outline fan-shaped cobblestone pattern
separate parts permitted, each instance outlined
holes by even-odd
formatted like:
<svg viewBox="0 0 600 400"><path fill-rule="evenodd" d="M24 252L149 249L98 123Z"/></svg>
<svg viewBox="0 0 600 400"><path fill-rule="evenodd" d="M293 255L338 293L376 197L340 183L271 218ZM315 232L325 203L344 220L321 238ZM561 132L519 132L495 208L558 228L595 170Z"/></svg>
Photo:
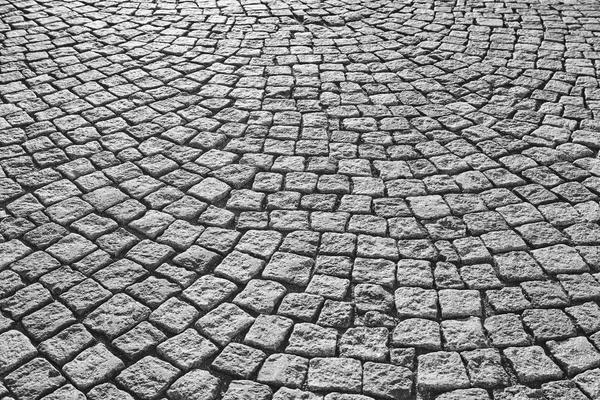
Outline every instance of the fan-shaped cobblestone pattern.
<svg viewBox="0 0 600 400"><path fill-rule="evenodd" d="M23 400L320 400L445 400L600 399L600 208L599 109L600 3L589 0L442 1L438 0L212 1L0 0L0 398Z"/></svg>

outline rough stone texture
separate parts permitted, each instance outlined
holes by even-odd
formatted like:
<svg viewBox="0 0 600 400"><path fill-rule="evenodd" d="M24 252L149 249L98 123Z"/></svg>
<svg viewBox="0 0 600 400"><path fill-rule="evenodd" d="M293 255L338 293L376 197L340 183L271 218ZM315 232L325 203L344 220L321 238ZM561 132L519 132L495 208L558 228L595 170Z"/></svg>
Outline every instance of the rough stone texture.
<svg viewBox="0 0 600 400"><path fill-rule="evenodd" d="M148 317L150 310L146 307L137 302L130 297L124 294L117 294L87 316L84 320L84 324L91 329L107 336L110 338L114 338L132 327L142 320Z"/></svg>
<svg viewBox="0 0 600 400"><path fill-rule="evenodd" d="M419 389L427 391L446 391L454 389L466 388L470 385L465 368L458 353L454 352L437 352L418 356L418 372L417 382Z"/></svg>
<svg viewBox="0 0 600 400"><path fill-rule="evenodd" d="M537 346L518 348L512 347L504 350L504 354L512 364L516 372L520 382L525 383L541 382L560 379L563 375L559 367L546 355L541 347Z"/></svg>
<svg viewBox="0 0 600 400"><path fill-rule="evenodd" d="M0 373L5 373L26 361L36 355L36 349L25 335L18 331L14 330L0 334Z"/></svg>
<svg viewBox="0 0 600 400"><path fill-rule="evenodd" d="M308 368L308 359L298 356L286 354L273 354L268 357L263 364L259 372L257 381L271 385L291 387L292 388L300 388L304 382Z"/></svg>
<svg viewBox="0 0 600 400"><path fill-rule="evenodd" d="M307 381L307 385L310 390L323 391L337 391L355 393L360 392L362 384L362 367L360 361L348 358L314 358L310 360Z"/></svg>
<svg viewBox="0 0 600 400"><path fill-rule="evenodd" d="M47 393L61 386L66 380L47 360L40 358L35 358L4 377L4 381L6 385L19 399L34 400Z"/></svg>
<svg viewBox="0 0 600 400"><path fill-rule="evenodd" d="M600 335L600 102L599 3L591 0L491 1L378 0L374 2L322 0L137 1L2 0L0 8L0 398L170 400L189 398L365 400L378 399L436 399L598 398Z"/></svg>
<svg viewBox="0 0 600 400"><path fill-rule="evenodd" d="M175 379L179 372L179 370L168 363L152 356L147 356L125 369L117 376L116 381L131 392L143 399L148 400L157 398L159 394L165 391Z"/></svg>
<svg viewBox="0 0 600 400"><path fill-rule="evenodd" d="M203 370L195 370L186 374L173 383L168 392L169 397L175 400L212 400L217 398L219 391L220 382L218 378Z"/></svg>
<svg viewBox="0 0 600 400"><path fill-rule="evenodd" d="M118 373L124 366L123 362L118 358L108 351L104 345L100 344L85 350L78 355L70 362L66 364L63 368L64 373L69 377L78 388L82 389L86 389L101 382L109 379Z"/></svg>

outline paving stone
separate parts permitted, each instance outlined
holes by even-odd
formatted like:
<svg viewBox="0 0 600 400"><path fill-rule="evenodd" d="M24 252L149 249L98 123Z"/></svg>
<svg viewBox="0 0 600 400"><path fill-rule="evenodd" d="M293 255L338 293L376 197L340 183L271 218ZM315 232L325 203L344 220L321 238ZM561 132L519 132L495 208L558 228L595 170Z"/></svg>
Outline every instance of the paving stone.
<svg viewBox="0 0 600 400"><path fill-rule="evenodd" d="M308 389L316 391L335 391L355 393L360 392L362 384L362 368L360 361L348 358L314 358L310 360L307 381Z"/></svg>
<svg viewBox="0 0 600 400"><path fill-rule="evenodd" d="M121 360L114 355L101 343L85 350L79 354L71 361L63 366L63 371L68 378L80 389L86 389L103 381L108 380L118 373L125 366Z"/></svg>
<svg viewBox="0 0 600 400"><path fill-rule="evenodd" d="M452 351L461 351L487 347L487 342L480 319L475 317L471 317L463 320L445 320L441 322L441 327L445 343L445 349Z"/></svg>
<svg viewBox="0 0 600 400"><path fill-rule="evenodd" d="M351 303L326 300L323 305L317 323L322 326L338 328L347 328L350 326L353 316L353 307Z"/></svg>
<svg viewBox="0 0 600 400"><path fill-rule="evenodd" d="M23 318L21 322L25 328L26 332L36 340L39 341L46 339L59 329L76 321L76 320L70 310L59 302L54 302L30 314Z"/></svg>
<svg viewBox="0 0 600 400"><path fill-rule="evenodd" d="M398 288L394 294L396 309L400 317L422 317L434 319L437 317L438 313L437 304L438 300L436 291L419 288Z"/></svg>
<svg viewBox="0 0 600 400"><path fill-rule="evenodd" d="M246 284L254 277L260 273L264 266L264 262L259 259L240 252L234 251L226 257L215 269L215 273L238 283Z"/></svg>
<svg viewBox="0 0 600 400"><path fill-rule="evenodd" d="M441 350L441 336L440 327L437 322L425 319L410 318L402 321L397 325L393 332L392 339L392 343L396 346L408 346L432 350Z"/></svg>
<svg viewBox="0 0 600 400"><path fill-rule="evenodd" d="M179 334L163 342L157 346L157 350L158 354L178 367L184 370L188 370L201 365L218 351L217 347L208 340L197 333L194 329L190 328Z"/></svg>
<svg viewBox="0 0 600 400"><path fill-rule="evenodd" d="M218 254L198 246L192 246L185 251L177 255L173 258L173 262L177 265L194 271L200 274L204 274L210 269L217 265L220 260L220 258Z"/></svg>
<svg viewBox="0 0 600 400"><path fill-rule="evenodd" d="M237 286L233 283L227 280L210 275L199 277L195 282L182 292L182 297L201 309L205 311L210 311L220 303L232 296L237 290Z"/></svg>
<svg viewBox="0 0 600 400"><path fill-rule="evenodd" d="M129 260L120 260L107 266L94 274L92 277L106 288L112 291L122 291L126 288L147 275L147 271L140 265Z"/></svg>
<svg viewBox="0 0 600 400"><path fill-rule="evenodd" d="M484 326L492 343L496 346L500 347L517 346L522 346L530 343L530 339L525 331L522 323L518 316L514 314L501 314L499 315L491 316L485 319Z"/></svg>
<svg viewBox="0 0 600 400"><path fill-rule="evenodd" d="M280 315L304 321L313 321L317 316L324 301L323 297L305 293L289 293L284 297L279 306L277 312Z"/></svg>
<svg viewBox="0 0 600 400"><path fill-rule="evenodd" d="M11 296L7 298L0 300L0 308L11 315L15 319L21 318L24 315L50 302L52 298L50 294L43 286L38 283L24 287Z"/></svg>
<svg viewBox="0 0 600 400"><path fill-rule="evenodd" d="M71 234L66 236L51 246L47 249L48 253L63 263L68 264L78 261L93 251L97 249L97 246L88 240L81 236L76 234Z"/></svg>
<svg viewBox="0 0 600 400"><path fill-rule="evenodd" d="M600 363L600 354L585 337L580 336L560 341L549 341L547 345L551 353L558 363L564 367L568 375L572 376L590 369L597 367Z"/></svg>
<svg viewBox="0 0 600 400"><path fill-rule="evenodd" d="M167 339L167 337L158 329L151 324L143 320L142 322L124 334L112 341L112 345L131 359L143 354L154 347L159 343Z"/></svg>
<svg viewBox="0 0 600 400"><path fill-rule="evenodd" d="M107 336L110 338L114 338L134 326L141 321L148 317L150 310L137 302L130 297L124 294L117 294L88 315L85 319L84 324L91 329Z"/></svg>
<svg viewBox="0 0 600 400"><path fill-rule="evenodd" d="M524 384L562 379L563 374L559 367L546 355L541 347L537 346L525 347L520 348L510 347L504 350L504 354L512 365L520 382Z"/></svg>
<svg viewBox="0 0 600 400"><path fill-rule="evenodd" d="M419 373L417 376L417 386L420 390L431 391L446 391L456 389L467 388L470 384L463 364L458 353L452 352L436 352L418 356L418 362Z"/></svg>
<svg viewBox="0 0 600 400"><path fill-rule="evenodd" d="M247 380L237 380L231 382L223 398L226 400L249 400L253 399L260 400L267 400L271 398L272 392L268 386L260 384Z"/></svg>
<svg viewBox="0 0 600 400"><path fill-rule="evenodd" d="M277 252L272 257L270 261L266 266L262 273L262 277L266 279L270 279L287 283L299 286L307 286L309 282L312 268L314 263L313 260L307 257L289 253Z"/></svg>
<svg viewBox="0 0 600 400"><path fill-rule="evenodd" d="M284 286L276 282L264 280L250 280L244 290L237 295L233 300L234 304L252 311L265 314L271 313L281 298L285 295L286 291Z"/></svg>
<svg viewBox="0 0 600 400"><path fill-rule="evenodd" d="M314 393L297 389L293 389L282 387L273 395L273 400L295 400L299 399L316 400L323 400L324 396L315 394Z"/></svg>
<svg viewBox="0 0 600 400"><path fill-rule="evenodd" d="M489 395L487 391L483 389L459 389L448 392L442 394L436 397L436 400L488 400L490 399Z"/></svg>
<svg viewBox="0 0 600 400"><path fill-rule="evenodd" d="M547 399L553 399L564 398L566 397L577 400L584 400L586 397L577 387L572 381L558 381L556 382L551 382L541 385L542 390Z"/></svg>
<svg viewBox="0 0 600 400"><path fill-rule="evenodd" d="M478 291L468 290L445 289L438 292L439 301L441 310L442 318L457 318L471 316L482 316L482 309L480 295Z"/></svg>
<svg viewBox="0 0 600 400"><path fill-rule="evenodd" d="M178 400L190 399L195 400L211 400L216 399L219 393L220 383L219 379L207 371L201 370L192 370L175 381L167 391L169 397Z"/></svg>
<svg viewBox="0 0 600 400"><path fill-rule="evenodd" d="M176 378L180 371L166 362L152 356L147 356L122 371L116 378L116 382L142 399L156 399ZM184 387L187 385L180 385Z"/></svg>
<svg viewBox="0 0 600 400"><path fill-rule="evenodd" d="M126 400L130 400L134 398L129 394L119 389L111 383L106 383L96 386L90 390L87 395L89 399L94 400L98 400L102 399L113 400L121 399Z"/></svg>
<svg viewBox="0 0 600 400"><path fill-rule="evenodd" d="M5 373L20 365L37 354L36 348L31 343L27 337L20 332L15 330L11 330L0 334L0 372Z"/></svg>
<svg viewBox="0 0 600 400"><path fill-rule="evenodd" d="M245 345L236 343L229 343L215 359L210 366L217 370L236 377L246 379L254 377L260 366L266 357L265 353L261 351Z"/></svg>
<svg viewBox="0 0 600 400"><path fill-rule="evenodd" d="M583 393L592 398L597 397L600 392L600 386L598 378L600 377L600 369L593 369L580 374L576 376L573 380L582 391Z"/></svg>
<svg viewBox="0 0 600 400"><path fill-rule="evenodd" d="M575 327L569 318L562 310L556 309L550 309L546 310L540 309L535 309L531 310L525 310L522 315L524 324L533 332L534 337L538 340L561 339L575 336Z"/></svg>
<svg viewBox="0 0 600 400"><path fill-rule="evenodd" d="M202 317L196 322L195 327L208 338L223 346L230 342L233 338L252 325L254 318L235 305L228 303L224 303Z"/></svg>
<svg viewBox="0 0 600 400"><path fill-rule="evenodd" d="M107 290L95 281L91 279L87 279L65 292L59 297L68 304L66 305L77 314L80 315L103 302L111 296L111 292Z"/></svg>
<svg viewBox="0 0 600 400"><path fill-rule="evenodd" d="M85 395L80 391L73 386L69 384L64 386L63 386L49 395L41 398L47 400L62 399L73 400L82 400L86 399Z"/></svg>
<svg viewBox="0 0 600 400"><path fill-rule="evenodd" d="M595 302L587 302L580 305L565 308L565 310L570 317L573 318L577 326L587 334L597 332L600 328L600 308Z"/></svg>
<svg viewBox="0 0 600 400"><path fill-rule="evenodd" d="M266 359L260 369L257 379L258 381L269 385L280 386L284 386L294 388L300 388L305 380L308 369L308 359L299 356L286 354L273 354Z"/></svg>
<svg viewBox="0 0 600 400"><path fill-rule="evenodd" d="M49 362L42 358L35 358L4 377L4 381L8 388L20 399L33 400L56 389L66 382L65 378Z"/></svg>
<svg viewBox="0 0 600 400"><path fill-rule="evenodd" d="M357 309L361 312L376 311L385 312L389 312L392 310L394 303L394 295L379 285L371 284L359 284L354 287L353 298ZM427 303L424 308L428 309L428 313L432 314L431 305ZM422 305L418 303L417 307L422 307ZM427 295L425 300L428 300Z"/></svg>
<svg viewBox="0 0 600 400"><path fill-rule="evenodd" d="M503 368L500 354L497 349L479 349L461 353L466 362L467 371L473 386L482 387L487 389L500 387L509 385L510 380L509 376Z"/></svg>
<svg viewBox="0 0 600 400"><path fill-rule="evenodd" d="M286 352L307 357L331 357L335 355L337 344L337 330L330 328L326 328L316 325L308 323L299 323L295 325L290 337L286 348Z"/></svg>
<svg viewBox="0 0 600 400"><path fill-rule="evenodd" d="M597 366L572 355L599 344L600 256L600 170L597 114L599 106L596 4L521 2L500 9L494 2L449 4L426 0L417 6L389 2L208 2L180 5L161 2L149 6L121 0L102 9L59 0L49 8L39 0L25 4L8 4L0 15L3 55L0 88L0 332L22 331L57 369L97 346L88 328L116 358L133 368L144 356L169 358L153 390L134 374L128 383L101 383L81 391L76 379L45 387L31 398L151 399L294 399L361 400L391 398L450 399L599 398ZM174 350L161 354L154 348L194 330L214 347L249 346L272 356L294 345L304 355L317 348L297 340L298 325L336 334L326 347L327 362L357 364L349 386L334 367L285 389L256 382L260 367L244 381L225 376L239 365L224 363L219 372L205 372L218 353L189 364ZM526 356L496 357L500 348L528 349L540 345L567 377L538 368L544 379L530 379ZM452 364L455 376L445 381L443 363L421 369L414 357L441 357L441 350L460 351L471 383L465 386L462 363ZM414 368L414 386L395 386L406 371L394 368ZM28 365L36 354L26 353L6 374ZM4 380L0 397L23 398ZM373 379L362 379L372 365ZM393 333L387 344L383 330Z"/></svg>
<svg viewBox="0 0 600 400"><path fill-rule="evenodd" d="M172 255L174 254L174 250L169 246L153 242L149 240L143 240L137 244L130 250L127 253L127 257L149 269L154 269Z"/></svg>
<svg viewBox="0 0 600 400"><path fill-rule="evenodd" d="M389 333L386 328L376 328L359 327L348 329L341 337L338 344L340 356L356 358L363 360L378 361L384 361L387 359L388 351L387 345Z"/></svg>

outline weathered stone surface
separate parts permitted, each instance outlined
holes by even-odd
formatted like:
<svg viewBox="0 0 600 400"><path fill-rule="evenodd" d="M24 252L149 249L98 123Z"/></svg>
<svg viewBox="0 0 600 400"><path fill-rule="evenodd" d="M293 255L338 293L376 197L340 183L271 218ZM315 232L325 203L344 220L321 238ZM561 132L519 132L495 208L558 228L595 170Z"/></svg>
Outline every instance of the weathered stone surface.
<svg viewBox="0 0 600 400"><path fill-rule="evenodd" d="M417 385L420 390L433 391L446 391L456 389L466 388L470 385L465 368L458 353L454 352L437 352L418 356L418 368Z"/></svg>
<svg viewBox="0 0 600 400"><path fill-rule="evenodd" d="M205 334L210 339L223 346L230 342L234 337L247 329L253 323L254 319L248 314L236 306L230 303L224 303L198 320L195 326L200 332Z"/></svg>
<svg viewBox="0 0 600 400"><path fill-rule="evenodd" d="M35 358L4 377L4 381L7 386L19 399L34 400L47 393L61 386L66 380L49 362L41 358Z"/></svg>
<svg viewBox="0 0 600 400"><path fill-rule="evenodd" d="M246 380L237 380L231 382L223 398L225 400L269 400L272 395L272 391L268 386Z"/></svg>
<svg viewBox="0 0 600 400"><path fill-rule="evenodd" d="M178 400L211 400L216 399L219 393L220 381L218 378L206 371L200 370L194 370L184 375L172 384L167 393L171 399Z"/></svg>
<svg viewBox="0 0 600 400"><path fill-rule="evenodd" d="M254 376L260 365L266 357L265 353L261 351L245 345L236 343L229 343L212 363L211 366L215 369L236 377L241 378L248 379Z"/></svg>
<svg viewBox="0 0 600 400"><path fill-rule="evenodd" d="M412 391L412 372L406 368L380 363L366 362L363 367L363 392L368 395L392 400L395 399L409 398Z"/></svg>
<svg viewBox="0 0 600 400"><path fill-rule="evenodd" d="M291 387L292 388L300 388L305 380L308 369L308 359L299 356L284 354L273 354L267 358L260 369L257 379L260 382L270 385Z"/></svg>
<svg viewBox="0 0 600 400"><path fill-rule="evenodd" d="M0 373L6 373L29 359L33 357L37 354L36 348L31 343L27 337L20 332L15 330L11 330L0 334Z"/></svg>
<svg viewBox="0 0 600 400"><path fill-rule="evenodd" d="M362 367L360 361L348 358L312 358L309 364L309 370L307 380L307 385L310 390L321 391L335 391L355 393L360 392L362 384Z"/></svg>
<svg viewBox="0 0 600 400"><path fill-rule="evenodd" d="M0 333L1 398L181 400L185 398L280 400L467 399L598 398L597 351L600 347L600 122L598 30L600 5L593 1L433 1L194 1L176 2L28 0L3 2L0 11ZM7 377L30 365L37 356L48 360L69 383L43 379L30 385L25 374L10 385ZM323 358L323 369L305 366Z"/></svg>
<svg viewBox="0 0 600 400"><path fill-rule="evenodd" d="M512 364L521 383L526 384L536 382L543 382L551 380L557 380L561 378L563 374L559 367L546 355L541 347L536 346L517 348L511 347L504 350L504 354Z"/></svg>
<svg viewBox="0 0 600 400"><path fill-rule="evenodd" d="M110 299L87 316L83 323L92 330L102 333L110 338L114 338L134 326L150 314L150 310L137 302L130 297L124 294L117 294Z"/></svg>
<svg viewBox="0 0 600 400"><path fill-rule="evenodd" d="M141 398L147 400L155 399L168 388L171 383L175 380L180 371L166 362L152 356L147 356L122 371L116 378L116 382ZM183 384L180 386L187 386Z"/></svg>
<svg viewBox="0 0 600 400"><path fill-rule="evenodd" d="M190 328L179 334L163 342L157 346L157 353L165 359L169 361L179 368L186 370L199 366L218 352L218 348L208 340L197 333L194 329Z"/></svg>
<svg viewBox="0 0 600 400"><path fill-rule="evenodd" d="M108 380L118 373L124 366L123 362L109 351L104 345L100 344L83 351L63 367L64 372L79 389L86 389L103 381Z"/></svg>

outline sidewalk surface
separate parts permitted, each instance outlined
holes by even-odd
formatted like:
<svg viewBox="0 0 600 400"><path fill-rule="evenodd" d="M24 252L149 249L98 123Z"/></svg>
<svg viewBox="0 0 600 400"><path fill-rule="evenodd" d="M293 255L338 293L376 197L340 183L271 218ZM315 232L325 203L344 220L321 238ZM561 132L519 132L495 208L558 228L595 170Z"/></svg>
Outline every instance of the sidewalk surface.
<svg viewBox="0 0 600 400"><path fill-rule="evenodd" d="M47 400L589 400L600 399L600 87L600 3L596 0L241 0L0 0L0 400Z"/></svg>

